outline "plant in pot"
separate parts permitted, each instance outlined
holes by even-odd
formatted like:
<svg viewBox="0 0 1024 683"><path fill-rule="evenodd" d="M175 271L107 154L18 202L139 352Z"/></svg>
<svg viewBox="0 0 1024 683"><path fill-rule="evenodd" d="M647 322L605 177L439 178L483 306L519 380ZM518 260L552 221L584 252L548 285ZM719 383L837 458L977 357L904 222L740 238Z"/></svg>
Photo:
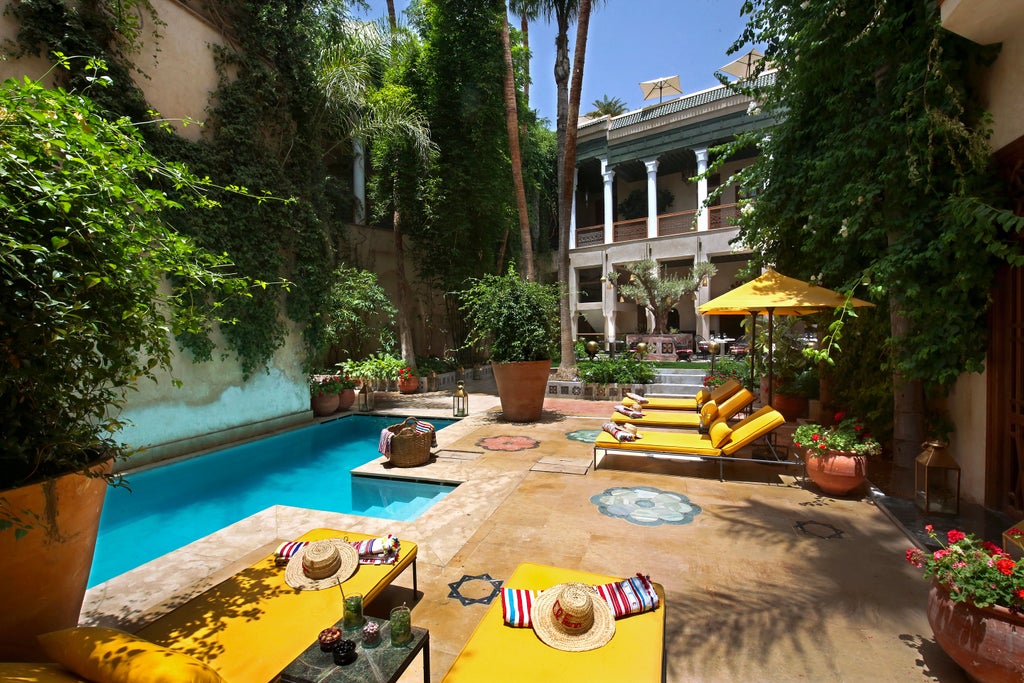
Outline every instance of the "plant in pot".
<svg viewBox="0 0 1024 683"><path fill-rule="evenodd" d="M419 379L412 367L406 366L399 370L397 381L400 393L405 394L415 393L419 387Z"/></svg>
<svg viewBox="0 0 1024 683"><path fill-rule="evenodd" d="M354 390L355 382L346 376L333 374L318 374L311 376L309 383L311 398L311 404L314 414L321 416L328 416L340 410L346 410L351 407L355 399Z"/></svg>
<svg viewBox="0 0 1024 683"><path fill-rule="evenodd" d="M932 526L924 528L939 549L929 553L916 547L906 550L906 559L932 581L928 601L927 614L937 642L950 657L965 670L971 680L987 683L999 683L1024 680L1024 565L1016 561L999 546L954 529L947 532L944 544Z"/></svg>
<svg viewBox="0 0 1024 683"><path fill-rule="evenodd" d="M157 373L170 368L174 352L170 334L202 333L216 320L211 314L211 299L242 291L251 283L224 276L223 260L201 250L165 225L161 212L210 203L194 190L202 183L182 166L165 164L149 154L131 122L105 120L87 97L45 88L27 79L0 83L0 222L0 347L3 356L0 398L4 416L0 436L0 575L5 597L0 622L0 662L42 657L35 635L76 625L89 576L101 508L113 458L125 457L131 449L116 441L120 411L141 379L157 380ZM156 186L182 188L173 201Z"/></svg>
<svg viewBox="0 0 1024 683"><path fill-rule="evenodd" d="M459 293L470 330L467 345L479 344L489 351L504 419L515 422L532 422L540 419L549 375L552 355L558 332L558 287L527 281L520 277L511 265L504 275L488 275L472 280L468 288Z"/></svg>
<svg viewBox="0 0 1024 683"><path fill-rule="evenodd" d="M808 408L807 384L802 385L800 378L806 371L812 367L811 362L804 354L804 341L797 331L798 318L781 316L775 318L772 342L772 376L774 383L772 394L772 404L789 422L806 416ZM769 347L768 333L765 325L759 325L756 336L754 360L756 369L761 375L761 401L767 404L768 382L767 351Z"/></svg>
<svg viewBox="0 0 1024 683"><path fill-rule="evenodd" d="M832 427L813 423L799 425L793 435L793 446L805 450L807 474L824 492L834 495L845 495L859 488L867 478L867 458L882 453L881 444L870 435L860 420L836 412Z"/></svg>

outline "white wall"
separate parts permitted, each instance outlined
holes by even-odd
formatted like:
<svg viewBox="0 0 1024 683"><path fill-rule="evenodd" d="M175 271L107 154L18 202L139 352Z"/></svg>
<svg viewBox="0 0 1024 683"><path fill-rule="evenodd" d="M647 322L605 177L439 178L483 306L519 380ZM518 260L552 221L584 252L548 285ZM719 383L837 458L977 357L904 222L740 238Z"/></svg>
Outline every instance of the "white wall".
<svg viewBox="0 0 1024 683"><path fill-rule="evenodd" d="M985 497L987 392L986 387L987 374L965 373L959 377L947 401L949 415L955 426L955 430L950 436L950 445L949 452L957 461L961 468L961 500L983 504Z"/></svg>

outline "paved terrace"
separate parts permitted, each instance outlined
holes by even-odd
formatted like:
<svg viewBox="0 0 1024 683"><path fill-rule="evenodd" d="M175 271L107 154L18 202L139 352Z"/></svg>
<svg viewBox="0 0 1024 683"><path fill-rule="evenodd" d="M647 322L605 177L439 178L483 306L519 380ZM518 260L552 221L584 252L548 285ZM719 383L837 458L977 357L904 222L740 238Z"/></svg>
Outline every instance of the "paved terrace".
<svg viewBox="0 0 1024 683"><path fill-rule="evenodd" d="M360 469L366 473L465 482L418 519L408 523L282 507L274 507L89 591L82 621L133 629L273 551L276 544L319 526L383 535L389 533L418 542L419 595L413 596L411 572L406 572L367 609L370 614L385 617L392 606L406 602L413 607L413 624L431 629L431 680L440 681L488 607L484 602L521 561L529 561L626 577L641 571L665 586L667 598L666 648L667 681L717 683L760 681L963 682L966 677L934 642L925 614L928 585L904 559L909 538L870 498L831 498L801 485L793 473L773 466L749 464L726 467L726 482L717 479L717 466L638 459L609 460L597 473L590 469L592 445L585 440L610 413L610 404L549 399L542 422L525 426L499 422L493 385L475 381L470 397L471 416L439 433L437 457L423 467L397 469L376 461ZM687 523L642 525L602 513L590 498L611 489L639 487L684 495L699 512ZM450 416L451 396L439 393L386 397L377 407L395 415ZM416 659L401 681L422 681L421 657Z"/></svg>

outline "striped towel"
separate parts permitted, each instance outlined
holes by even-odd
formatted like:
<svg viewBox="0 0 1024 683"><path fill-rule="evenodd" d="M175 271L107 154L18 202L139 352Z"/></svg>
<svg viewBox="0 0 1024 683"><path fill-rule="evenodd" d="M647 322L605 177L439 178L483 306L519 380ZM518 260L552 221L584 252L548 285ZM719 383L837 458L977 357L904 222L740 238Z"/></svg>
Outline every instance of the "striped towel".
<svg viewBox="0 0 1024 683"><path fill-rule="evenodd" d="M653 610L659 606L659 598L650 581L649 577L638 573L636 576L622 581L596 586L595 589L610 606L616 619Z"/></svg>
<svg viewBox="0 0 1024 683"><path fill-rule="evenodd" d="M628 417L633 418L642 418L644 414L641 410L637 409L633 409L620 404L614 407L614 410Z"/></svg>
<svg viewBox="0 0 1024 683"><path fill-rule="evenodd" d="M415 431L418 433L423 433L430 432L432 436L431 443L431 447L437 447L436 431L434 426L430 422L416 421L415 426Z"/></svg>
<svg viewBox="0 0 1024 683"><path fill-rule="evenodd" d="M648 577L639 573L635 577L619 582L614 582L592 587L607 603L616 619L655 610L659 605L659 598ZM544 591L538 590L501 588L503 622L510 627L532 628L531 613L532 607L538 596Z"/></svg>
<svg viewBox="0 0 1024 683"><path fill-rule="evenodd" d="M386 428L383 428L381 432L379 440L378 449L379 453L390 458L391 441L394 435L393 433Z"/></svg>
<svg viewBox="0 0 1024 683"><path fill-rule="evenodd" d="M390 533L387 537L351 542L359 556L359 563L368 565L394 564L399 557L400 541Z"/></svg>
<svg viewBox="0 0 1024 683"><path fill-rule="evenodd" d="M636 438L635 434L620 427L613 422L608 422L602 425L603 430L613 436L618 442L633 442Z"/></svg>
<svg viewBox="0 0 1024 683"><path fill-rule="evenodd" d="M642 406L650 401L648 399L640 395L631 392L627 392L623 395L635 403Z"/></svg>
<svg viewBox="0 0 1024 683"><path fill-rule="evenodd" d="M506 625L514 627L528 628L532 627L531 612L533 604L542 591L523 589L502 588L501 592L503 620Z"/></svg>
<svg viewBox="0 0 1024 683"><path fill-rule="evenodd" d="M280 566L287 565L291 557L307 544L306 542L284 542L278 546L275 552L275 565Z"/></svg>

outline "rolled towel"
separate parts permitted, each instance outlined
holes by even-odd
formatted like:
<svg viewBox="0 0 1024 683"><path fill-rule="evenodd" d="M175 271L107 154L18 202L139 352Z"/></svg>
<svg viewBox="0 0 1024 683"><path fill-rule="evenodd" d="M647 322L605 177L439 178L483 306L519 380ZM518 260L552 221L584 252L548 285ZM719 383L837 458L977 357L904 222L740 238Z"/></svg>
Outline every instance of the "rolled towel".
<svg viewBox="0 0 1024 683"><path fill-rule="evenodd" d="M648 399L640 395L631 392L627 392L623 395L635 403L642 406L650 401Z"/></svg>
<svg viewBox="0 0 1024 683"><path fill-rule="evenodd" d="M622 428L613 422L607 422L602 427L603 430L611 435L619 442L631 442L636 439L636 435L629 431Z"/></svg>
<svg viewBox="0 0 1024 683"><path fill-rule="evenodd" d="M394 435L388 428L383 428L380 434L378 448L379 454L389 457L390 455L391 441Z"/></svg>
<svg viewBox="0 0 1024 683"><path fill-rule="evenodd" d="M292 541L294 542L285 542L280 544L275 551L275 564L278 566L286 566L292 556L308 544L305 542Z"/></svg>
<svg viewBox="0 0 1024 683"><path fill-rule="evenodd" d="M655 610L659 604L659 598L650 581L649 577L639 573L635 576L620 582L615 582L596 586L595 589L610 606L616 619L631 615Z"/></svg>
<svg viewBox="0 0 1024 683"><path fill-rule="evenodd" d="M614 407L614 410L619 413L631 418L642 418L644 413L640 410L636 410L623 405L619 404Z"/></svg>

